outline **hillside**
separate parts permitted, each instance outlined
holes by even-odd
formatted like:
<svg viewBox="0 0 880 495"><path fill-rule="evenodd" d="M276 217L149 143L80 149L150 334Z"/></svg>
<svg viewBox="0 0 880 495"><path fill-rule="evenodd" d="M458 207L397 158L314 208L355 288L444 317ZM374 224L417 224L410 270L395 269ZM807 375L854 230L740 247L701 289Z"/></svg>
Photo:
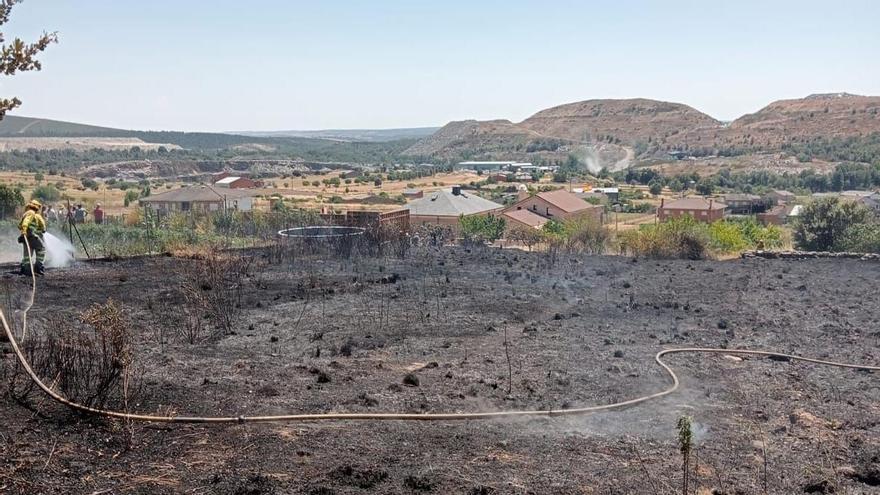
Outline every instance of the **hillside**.
<svg viewBox="0 0 880 495"><path fill-rule="evenodd" d="M487 152L493 153L502 152L513 153L524 150L528 144L541 138L539 134L506 120L479 121L473 120L451 122L430 136L421 140L407 150L405 154L417 156L459 156L477 157Z"/></svg>
<svg viewBox="0 0 880 495"><path fill-rule="evenodd" d="M752 144L765 149L778 149L784 144L801 142L818 139L842 138L868 135L880 131L880 97L859 96L842 93L813 95L802 99L782 100L774 102L755 113L743 116L733 121L721 136L720 146L729 143Z"/></svg>
<svg viewBox="0 0 880 495"><path fill-rule="evenodd" d="M524 128L548 136L582 142L600 142L605 141L633 145L637 142L673 134L683 129L716 129L722 125L719 121L686 105L646 99L624 99L622 100L591 100L567 104L540 111L520 124Z"/></svg>
<svg viewBox="0 0 880 495"><path fill-rule="evenodd" d="M169 144L191 149L220 149L244 146L259 150L264 149L272 149L289 144L315 144L319 141L333 141L379 143L423 138L435 132L439 128L422 128L298 131L222 133L208 132L152 131L127 130L39 118L7 115L0 123L0 138L65 138L69 137L110 138L132 138L139 139L147 143Z"/></svg>
<svg viewBox="0 0 880 495"><path fill-rule="evenodd" d="M564 159L573 151L586 148L596 148L603 143L613 143L629 149L631 156L643 159L668 157L668 151L684 151L695 156L724 155L728 156L821 148L834 149L836 156L825 157L832 159L849 156L865 156L840 150L842 141L844 147L859 148L862 141L880 133L880 97L836 93L813 95L800 99L777 101L754 113L739 118L727 125L686 105L646 99L591 100L567 104L540 111L522 122L497 121L481 122L474 121L452 122L407 150L406 154L446 159L467 158L523 159L527 160ZM613 163L602 161L601 166L623 166L619 160Z"/></svg>
<svg viewBox="0 0 880 495"><path fill-rule="evenodd" d="M130 137L132 132L123 130L97 126L45 119L7 115L0 122L0 137Z"/></svg>

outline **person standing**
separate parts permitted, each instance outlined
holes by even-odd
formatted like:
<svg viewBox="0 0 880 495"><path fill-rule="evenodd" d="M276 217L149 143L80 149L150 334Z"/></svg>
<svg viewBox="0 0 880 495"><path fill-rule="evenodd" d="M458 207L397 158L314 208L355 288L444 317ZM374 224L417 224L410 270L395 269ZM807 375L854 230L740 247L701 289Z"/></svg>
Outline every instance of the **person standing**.
<svg viewBox="0 0 880 495"><path fill-rule="evenodd" d="M85 209L82 204L78 204L74 210L73 214L75 223L80 224L85 223L87 213Z"/></svg>
<svg viewBox="0 0 880 495"><path fill-rule="evenodd" d="M93 215L95 223L98 224L103 224L104 216L104 212L102 208L100 203L97 203L93 211Z"/></svg>
<svg viewBox="0 0 880 495"><path fill-rule="evenodd" d="M48 209L48 215L46 219L50 222L53 223L57 223L59 219L59 214L57 210L56 212L54 205L50 205Z"/></svg>
<svg viewBox="0 0 880 495"><path fill-rule="evenodd" d="M40 202L36 200L31 200L27 205L24 213L19 223L19 230L21 234L17 241L23 245L23 255L21 263L20 271L22 275L31 275L31 262L33 259L33 273L40 275L44 275L45 246L43 236L46 230L46 222L41 213L42 206Z"/></svg>

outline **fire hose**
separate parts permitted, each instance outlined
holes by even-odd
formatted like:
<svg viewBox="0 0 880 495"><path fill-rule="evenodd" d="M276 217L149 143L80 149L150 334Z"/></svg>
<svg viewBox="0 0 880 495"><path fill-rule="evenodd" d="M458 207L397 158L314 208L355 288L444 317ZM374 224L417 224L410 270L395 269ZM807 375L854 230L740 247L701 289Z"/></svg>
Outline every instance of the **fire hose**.
<svg viewBox="0 0 880 495"><path fill-rule="evenodd" d="M625 408L660 398L676 392L680 386L679 376L663 360L664 355L694 353L761 356L828 366L866 371L880 371L880 366L860 365L812 358L777 352L756 350L691 347L666 349L656 353L654 360L669 377L671 384L667 389L651 394L613 403L584 407L563 409L494 411L490 412L452 413L317 413L259 416L217 417L183 416L164 416L107 410L91 407L69 400L45 384L33 370L23 353L3 311L0 309L0 320L19 362L32 381L51 399L78 412L123 420L163 423L247 423L270 422L335 421L381 421L385 420L404 421L452 421L528 417L549 417L581 415ZM36 289L36 277L33 271L33 260L30 259L32 283L30 300L23 312L25 327L27 313L33 306ZM28 254L31 248L25 238Z"/></svg>

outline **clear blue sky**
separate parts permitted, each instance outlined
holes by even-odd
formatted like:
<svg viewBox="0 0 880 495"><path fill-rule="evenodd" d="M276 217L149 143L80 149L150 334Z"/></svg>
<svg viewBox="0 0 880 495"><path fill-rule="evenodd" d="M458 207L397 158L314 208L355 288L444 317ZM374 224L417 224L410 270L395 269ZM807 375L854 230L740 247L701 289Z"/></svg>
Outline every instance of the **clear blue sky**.
<svg viewBox="0 0 880 495"><path fill-rule="evenodd" d="M190 130L257 130L439 126L451 120L502 118L518 121L545 107L583 99L641 97L684 102L719 119L732 119L777 99L801 97L811 93L844 91L880 96L880 2L874 0L800 1L746 0L643 1L397 0L391 1L175 0L26 0L15 8L5 33L33 38L43 30L58 30L61 41L44 55L44 71L0 79L0 96L19 95L26 103L14 113L127 128Z"/></svg>

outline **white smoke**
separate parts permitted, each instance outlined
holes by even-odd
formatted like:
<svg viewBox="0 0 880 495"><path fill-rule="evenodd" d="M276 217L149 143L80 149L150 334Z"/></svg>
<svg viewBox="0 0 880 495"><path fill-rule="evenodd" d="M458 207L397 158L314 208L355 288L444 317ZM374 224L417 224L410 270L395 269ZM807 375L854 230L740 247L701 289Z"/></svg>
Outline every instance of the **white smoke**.
<svg viewBox="0 0 880 495"><path fill-rule="evenodd" d="M73 262L75 250L73 246L66 240L47 232L44 235L44 239L46 251L46 267L58 268L67 267Z"/></svg>
<svg viewBox="0 0 880 495"><path fill-rule="evenodd" d="M598 174L602 168L601 160L599 155L593 146L579 146L571 153L578 161L581 164L585 167L588 172L594 175Z"/></svg>

